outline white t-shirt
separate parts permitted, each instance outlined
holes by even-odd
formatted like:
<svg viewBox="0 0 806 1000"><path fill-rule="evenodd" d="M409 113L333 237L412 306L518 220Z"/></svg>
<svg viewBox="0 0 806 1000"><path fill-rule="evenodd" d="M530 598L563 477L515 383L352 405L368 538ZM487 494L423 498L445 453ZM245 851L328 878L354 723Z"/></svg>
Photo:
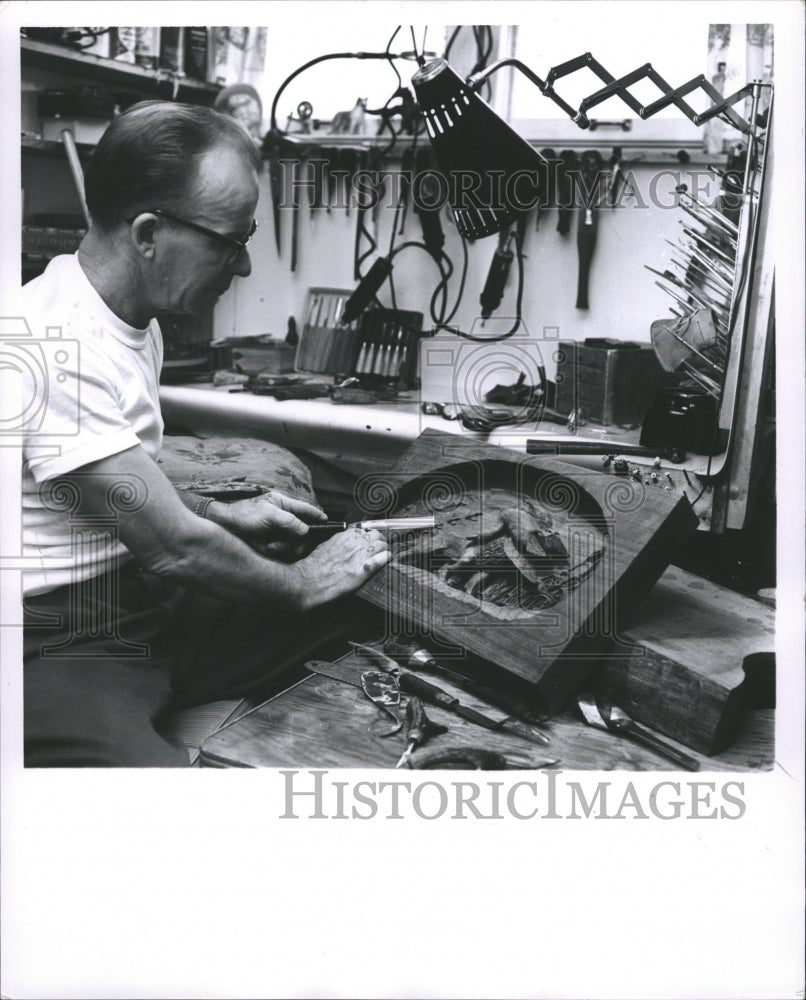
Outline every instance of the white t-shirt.
<svg viewBox="0 0 806 1000"><path fill-rule="evenodd" d="M43 350L46 398L26 430L23 450L22 501L24 556L40 560L40 568L23 573L25 595L42 594L68 583L86 580L108 570L113 556L121 563L131 557L116 537L115 521L121 505L140 503L143 487L136 480L108 484L110 501L109 520L84 518L76 497L56 486L43 490L42 484L139 444L156 462L162 443L163 424L159 403L159 375L162 364L162 337L155 319L144 330L129 326L109 309L84 274L76 254L54 257L43 273L22 288L24 317ZM80 491L81 472L75 480Z"/></svg>

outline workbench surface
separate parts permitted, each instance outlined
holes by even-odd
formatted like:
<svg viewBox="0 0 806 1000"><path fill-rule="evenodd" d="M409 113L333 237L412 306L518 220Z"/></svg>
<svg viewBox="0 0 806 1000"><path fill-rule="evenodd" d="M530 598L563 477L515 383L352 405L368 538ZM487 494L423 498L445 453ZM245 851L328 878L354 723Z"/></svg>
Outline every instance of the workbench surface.
<svg viewBox="0 0 806 1000"><path fill-rule="evenodd" d="M275 767L393 768L405 748L405 729L385 739L368 731L372 725L384 732L393 723L364 694L361 689L321 675L312 675L206 740L202 749L202 767ZM551 742L544 747L505 732L491 732L439 708L426 705L428 718L449 727L448 733L430 740L420 753L451 747L481 747L501 753L524 755L537 765L553 759L561 770L680 771L679 766L627 738L588 727L578 715L568 710L544 725ZM712 758L701 755L674 741L667 741L698 760L702 771L765 771L773 766L774 710L752 710L744 714L737 740L731 748ZM429 676L439 686L460 697L463 703L498 718L504 715L454 687L445 678ZM373 669L370 660L364 660L365 669Z"/></svg>
<svg viewBox="0 0 806 1000"><path fill-rule="evenodd" d="M398 399L370 405L337 405L326 399L279 401L271 397L231 391L226 387L183 385L160 385L160 399L166 428L202 435L237 435L260 438L292 449L303 448L356 474L392 467L423 430L432 429L525 452L527 440L540 440L560 446L585 440L613 442L613 452L618 454L618 443L638 443L639 431L589 424L570 434L566 426L546 421L505 426L488 434L467 430L461 423L421 413L420 402L430 397L420 391L410 391ZM684 463L668 466L674 477L676 489L684 489L683 471L704 475L708 467L708 456L690 455ZM584 456L563 456L563 460L583 467L602 469L602 455ZM650 468L653 459L629 456L632 463Z"/></svg>

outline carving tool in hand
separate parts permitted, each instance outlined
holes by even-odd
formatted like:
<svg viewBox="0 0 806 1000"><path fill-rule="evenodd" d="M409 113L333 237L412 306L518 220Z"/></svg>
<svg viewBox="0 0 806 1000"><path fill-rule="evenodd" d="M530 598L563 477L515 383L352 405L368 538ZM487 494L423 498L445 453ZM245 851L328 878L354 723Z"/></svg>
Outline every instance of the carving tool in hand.
<svg viewBox="0 0 806 1000"><path fill-rule="evenodd" d="M495 720L463 704L454 696L416 674L401 669L397 663L380 650L360 643L350 642L355 651L367 653L379 663L382 669L395 674L401 691L420 697L424 702L435 705L453 713L466 720L489 730L516 735L531 742L545 745L549 740L543 733L526 724L511 719Z"/></svg>
<svg viewBox="0 0 806 1000"><path fill-rule="evenodd" d="M432 514L428 516L421 516L390 518L352 522L330 520L309 525L309 531L314 532L324 531L337 532L345 530L351 527L355 527L367 530L420 530L434 528L436 524L435 518Z"/></svg>

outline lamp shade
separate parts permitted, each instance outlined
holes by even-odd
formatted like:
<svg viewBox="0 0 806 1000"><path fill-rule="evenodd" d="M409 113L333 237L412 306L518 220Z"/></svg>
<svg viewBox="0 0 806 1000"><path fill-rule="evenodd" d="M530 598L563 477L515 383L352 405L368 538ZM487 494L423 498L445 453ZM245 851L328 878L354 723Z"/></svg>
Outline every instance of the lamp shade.
<svg viewBox="0 0 806 1000"><path fill-rule="evenodd" d="M500 118L487 103L462 80L443 58L425 64L412 78L412 83L442 178L442 183L461 235L472 240L494 234L509 226L525 211L537 204L540 196L546 189L547 161Z"/></svg>

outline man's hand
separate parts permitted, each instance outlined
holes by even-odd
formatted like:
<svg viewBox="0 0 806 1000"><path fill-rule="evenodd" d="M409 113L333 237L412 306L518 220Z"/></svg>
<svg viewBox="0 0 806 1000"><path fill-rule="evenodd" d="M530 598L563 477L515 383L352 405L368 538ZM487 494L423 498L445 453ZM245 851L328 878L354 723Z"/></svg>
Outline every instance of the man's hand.
<svg viewBox="0 0 806 1000"><path fill-rule="evenodd" d="M303 609L307 610L355 590L391 560L391 554L385 537L376 530L350 528L331 537L321 544L308 556L289 567L298 577Z"/></svg>
<svg viewBox="0 0 806 1000"><path fill-rule="evenodd" d="M314 504L288 496L277 490L272 490L259 496L226 504L213 502L208 509L207 518L251 543L297 540L308 532L308 524L328 519L325 512Z"/></svg>

